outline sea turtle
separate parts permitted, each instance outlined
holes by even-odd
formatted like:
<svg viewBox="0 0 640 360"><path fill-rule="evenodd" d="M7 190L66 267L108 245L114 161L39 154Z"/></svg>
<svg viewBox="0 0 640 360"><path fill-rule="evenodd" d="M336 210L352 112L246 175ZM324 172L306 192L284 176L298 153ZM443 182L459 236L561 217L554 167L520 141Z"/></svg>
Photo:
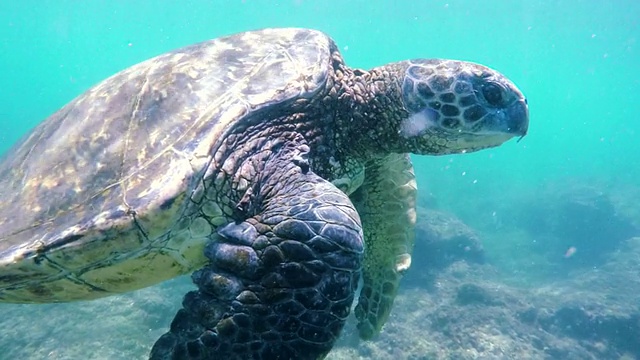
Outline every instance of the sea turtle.
<svg viewBox="0 0 640 360"><path fill-rule="evenodd" d="M363 283L355 313L361 338L368 339L378 333L388 317L403 273L409 268L414 234L416 186L409 153L434 155L469 152L498 145L513 137L524 137L528 128L528 103L514 84L497 72L475 63L437 59L422 59L397 62L366 71L346 66L335 43L325 34L315 30L287 28L251 31L196 44L152 58L118 73L85 92L39 125L17 144L0 160L0 302L40 303L92 299L141 288L190 272L198 289L187 294L168 332L157 341L150 354L153 359L319 359L329 353L349 314L360 279Z"/></svg>

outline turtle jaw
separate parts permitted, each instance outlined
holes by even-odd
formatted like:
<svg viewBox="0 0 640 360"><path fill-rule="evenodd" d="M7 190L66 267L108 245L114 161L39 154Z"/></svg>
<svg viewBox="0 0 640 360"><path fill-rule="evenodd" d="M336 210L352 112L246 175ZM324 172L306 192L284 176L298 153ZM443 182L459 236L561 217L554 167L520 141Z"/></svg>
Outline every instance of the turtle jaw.
<svg viewBox="0 0 640 360"><path fill-rule="evenodd" d="M527 101L524 97L511 108L509 110L508 118L513 119L518 119L520 120L513 123L507 128L517 136L521 138L528 134L529 118L529 114Z"/></svg>
<svg viewBox="0 0 640 360"><path fill-rule="evenodd" d="M513 134L498 132L479 134L475 133L466 133L460 132L456 134L449 133L445 133L441 131L430 131L418 137L403 140L402 151L404 151L419 155L445 155L475 152L481 150L499 146L514 137Z"/></svg>
<svg viewBox="0 0 640 360"><path fill-rule="evenodd" d="M491 134L489 133L480 135L478 134L464 134L458 137L456 141L452 141L446 149L442 153L450 154L475 152L480 150L499 146L509 140L513 138L513 135L497 132Z"/></svg>
<svg viewBox="0 0 640 360"><path fill-rule="evenodd" d="M516 101L508 107L489 114L482 118L474 128L474 133L480 135L499 133L509 134L513 136L523 137L527 134L529 122L529 114L526 99L523 98Z"/></svg>

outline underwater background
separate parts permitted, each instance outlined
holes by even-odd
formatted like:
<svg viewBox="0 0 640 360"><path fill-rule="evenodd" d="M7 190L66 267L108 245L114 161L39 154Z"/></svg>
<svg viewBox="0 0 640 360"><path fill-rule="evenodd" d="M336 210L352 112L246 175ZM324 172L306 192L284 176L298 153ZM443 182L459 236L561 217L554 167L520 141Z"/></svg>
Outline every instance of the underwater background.
<svg viewBox="0 0 640 360"><path fill-rule="evenodd" d="M519 142L511 141L500 147L469 154L437 157L413 157L420 192L417 242L412 264L389 321L380 337L372 342L359 342L349 325L329 359L640 359L640 140L640 1L476 1L248 0L134 1L26 0L0 2L0 154L42 120L94 84L131 65L175 48L233 33L267 27L307 27L324 31L335 40L349 66L365 69L391 62L413 58L447 58L474 61L498 70L514 81L527 97L531 116L529 134ZM145 359L155 340L166 331L185 292L194 288L187 276L136 292L89 302L46 305L0 304L0 359Z"/></svg>

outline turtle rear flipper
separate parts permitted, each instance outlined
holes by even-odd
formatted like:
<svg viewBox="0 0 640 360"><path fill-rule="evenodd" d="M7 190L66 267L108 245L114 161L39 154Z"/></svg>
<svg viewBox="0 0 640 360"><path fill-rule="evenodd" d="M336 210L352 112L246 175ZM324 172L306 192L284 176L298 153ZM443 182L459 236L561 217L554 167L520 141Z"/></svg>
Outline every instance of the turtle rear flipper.
<svg viewBox="0 0 640 360"><path fill-rule="evenodd" d="M335 186L311 172L305 164L305 145L284 146L265 166L267 174L262 176L255 196L260 212L244 221L227 225L218 231L223 240L209 244L205 252L210 261L208 266L194 274L194 281L200 289L188 294L169 331L158 340L151 353L151 359L321 359L329 352L340 333L349 314L358 282L363 254L363 236L359 217L349 198Z"/></svg>

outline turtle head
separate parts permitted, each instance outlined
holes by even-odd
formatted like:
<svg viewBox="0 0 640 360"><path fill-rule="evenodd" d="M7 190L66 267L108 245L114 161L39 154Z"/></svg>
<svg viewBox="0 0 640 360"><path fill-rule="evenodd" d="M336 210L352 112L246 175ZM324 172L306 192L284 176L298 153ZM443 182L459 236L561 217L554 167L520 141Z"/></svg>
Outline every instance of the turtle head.
<svg viewBox="0 0 640 360"><path fill-rule="evenodd" d="M430 59L400 62L401 94L403 105L408 115L402 118L398 128L403 150L418 154L444 154L469 152L499 145L513 137L523 137L528 131L528 112L527 101L514 84L501 74L484 66L473 63L449 60Z"/></svg>

